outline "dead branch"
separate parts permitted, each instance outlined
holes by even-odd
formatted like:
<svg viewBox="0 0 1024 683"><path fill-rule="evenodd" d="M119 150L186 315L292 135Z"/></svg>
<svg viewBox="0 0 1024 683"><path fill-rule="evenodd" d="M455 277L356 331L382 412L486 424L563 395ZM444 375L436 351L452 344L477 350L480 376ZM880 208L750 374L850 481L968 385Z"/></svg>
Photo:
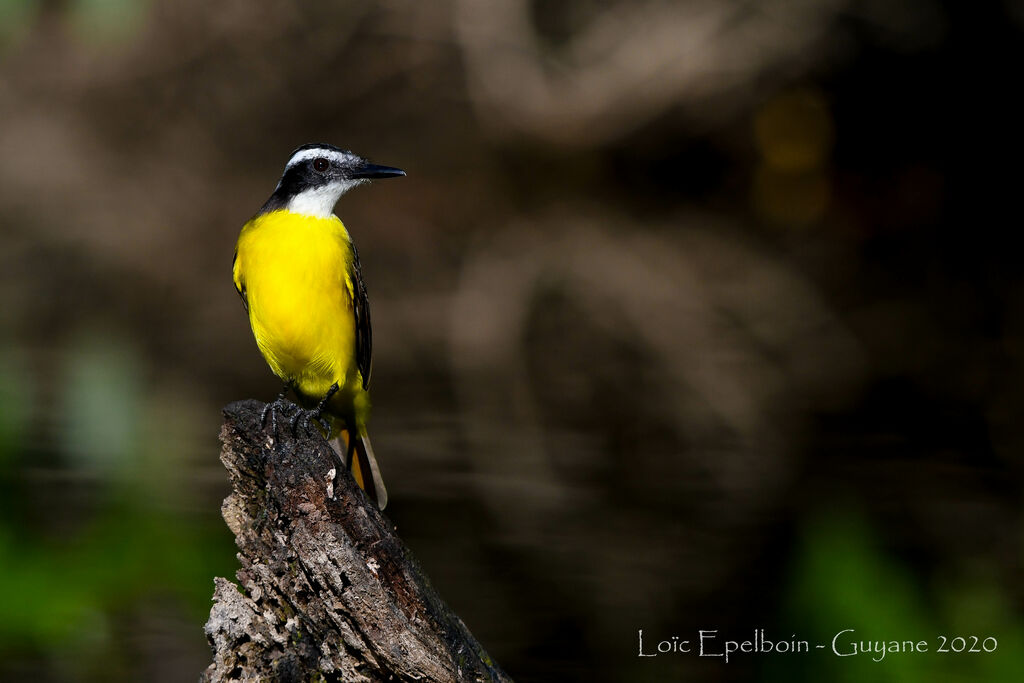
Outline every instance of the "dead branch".
<svg viewBox="0 0 1024 683"><path fill-rule="evenodd" d="M243 400L225 407L221 459L227 469L233 490L222 505L222 515L236 537L242 567L238 572L239 587L220 577L215 580L214 602L206 630L215 658L202 677L202 681L510 681L433 589L418 563L395 533L389 521L370 503L346 473L337 473L334 452L321 436L300 428L297 438L283 425L276 440L259 424L263 403Z"/></svg>

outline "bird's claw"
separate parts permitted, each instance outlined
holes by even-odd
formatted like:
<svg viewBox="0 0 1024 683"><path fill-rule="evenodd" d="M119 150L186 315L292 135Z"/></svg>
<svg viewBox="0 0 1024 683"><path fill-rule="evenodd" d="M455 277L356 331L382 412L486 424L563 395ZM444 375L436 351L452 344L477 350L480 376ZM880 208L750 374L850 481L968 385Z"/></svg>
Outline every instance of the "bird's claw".
<svg viewBox="0 0 1024 683"><path fill-rule="evenodd" d="M332 431L330 421L323 414L329 400L339 389L338 383L334 383L329 389L324 397L314 409L305 409L285 399L291 385L286 385L284 389L273 402L266 404L261 413L261 427L266 430L268 418L271 424L273 435L276 439L278 432L278 414L288 419L293 437L297 437L300 424L305 426L308 431L322 431L327 439L331 438ZM317 430L314 424L322 429ZM294 415L291 414L294 409Z"/></svg>
<svg viewBox="0 0 1024 683"><path fill-rule="evenodd" d="M325 438L329 441L332 435L332 431L330 423L327 419L320 415L317 415L315 419L322 426L325 433Z"/></svg>
<svg viewBox="0 0 1024 683"><path fill-rule="evenodd" d="M293 434L296 434L299 421L304 422L308 429L313 430L313 422L317 423L321 427L326 439L330 440L332 432L330 422L322 415L327 406L332 396L339 391L339 385L336 381L328 390L323 398L313 410L301 410L297 415L292 418L291 423Z"/></svg>
<svg viewBox="0 0 1024 683"><path fill-rule="evenodd" d="M273 402L265 404L261 414L261 428L266 429L268 420L269 419L273 435L276 437L278 430L278 416L279 414L286 418L293 409L301 411L295 404L287 400L283 394L276 398Z"/></svg>
<svg viewBox="0 0 1024 683"><path fill-rule="evenodd" d="M293 436L298 436L299 425L302 424L310 431L315 431L314 423L320 426L325 435L325 438L330 439L331 433L331 429L329 421L323 416L320 408L307 410L301 408L290 420L290 425Z"/></svg>

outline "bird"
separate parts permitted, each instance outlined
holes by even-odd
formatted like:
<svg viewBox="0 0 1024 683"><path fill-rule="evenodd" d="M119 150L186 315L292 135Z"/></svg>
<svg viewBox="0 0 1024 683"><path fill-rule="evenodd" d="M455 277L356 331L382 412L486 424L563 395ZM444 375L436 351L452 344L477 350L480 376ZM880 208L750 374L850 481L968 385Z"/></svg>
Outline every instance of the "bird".
<svg viewBox="0 0 1024 683"><path fill-rule="evenodd" d="M274 431L278 430L278 415L287 417L294 431L300 422L319 424L355 480L379 509L384 509L388 498L366 429L370 408L368 391L371 373L372 339L369 302L357 250L345 225L334 213L335 204L348 190L372 180L405 176L402 169L374 164L354 153L327 143L304 144L291 153L276 188L256 214L243 225L236 244L232 268L234 285L242 299L259 350L275 375L285 383L280 395L262 411L263 428L269 418ZM285 398L293 390L300 405L294 405Z"/></svg>

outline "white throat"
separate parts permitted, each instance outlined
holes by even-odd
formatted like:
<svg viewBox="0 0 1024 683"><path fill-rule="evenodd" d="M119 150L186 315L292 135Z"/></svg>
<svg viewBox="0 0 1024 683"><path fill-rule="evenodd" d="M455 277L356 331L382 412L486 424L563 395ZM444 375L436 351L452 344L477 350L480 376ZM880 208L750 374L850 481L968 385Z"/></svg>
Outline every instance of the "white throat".
<svg viewBox="0 0 1024 683"><path fill-rule="evenodd" d="M329 218L333 213L334 207L342 195L350 189L360 183L357 179L348 181L337 181L321 187L308 189L299 193L289 200L286 209L291 212L321 218Z"/></svg>

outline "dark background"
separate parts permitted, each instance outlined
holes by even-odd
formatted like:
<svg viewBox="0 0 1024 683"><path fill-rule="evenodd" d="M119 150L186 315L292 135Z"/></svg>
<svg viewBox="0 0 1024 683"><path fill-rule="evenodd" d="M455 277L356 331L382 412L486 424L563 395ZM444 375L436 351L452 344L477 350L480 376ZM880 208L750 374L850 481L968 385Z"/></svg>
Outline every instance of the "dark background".
<svg viewBox="0 0 1024 683"><path fill-rule="evenodd" d="M1020 2L951 4L920 0L710 2L264 2L0 0L0 679L48 681L193 681L210 657L202 632L215 575L234 576L233 541L218 514L227 483L217 458L220 406L234 399L273 397L279 387L257 352L228 272L237 231L270 193L291 149L308 141L328 141L408 172L408 177L355 190L336 209L359 244L374 320L373 440L392 498L387 513L446 598L490 652L517 680L688 681L1016 681L1024 667L1021 501L1024 303L1018 240L1021 189L1020 78L1024 8ZM686 654L638 658L638 630L652 652L658 641L718 628L721 638L829 641L849 627L848 640L929 640L931 653L839 658L825 651L712 658ZM940 635L998 639L995 653L936 654Z"/></svg>

